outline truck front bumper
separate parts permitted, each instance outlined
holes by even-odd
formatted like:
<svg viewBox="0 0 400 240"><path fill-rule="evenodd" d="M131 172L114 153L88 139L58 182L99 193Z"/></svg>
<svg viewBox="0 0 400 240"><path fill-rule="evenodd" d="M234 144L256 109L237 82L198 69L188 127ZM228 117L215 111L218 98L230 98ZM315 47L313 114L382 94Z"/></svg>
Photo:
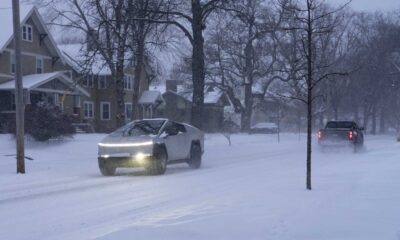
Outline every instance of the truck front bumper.
<svg viewBox="0 0 400 240"><path fill-rule="evenodd" d="M149 166L154 159L153 155L147 154L139 154L141 153L131 156L116 156L102 155L98 157L99 166L100 165L110 165L117 168L118 167L124 167L128 168L137 167L145 167Z"/></svg>

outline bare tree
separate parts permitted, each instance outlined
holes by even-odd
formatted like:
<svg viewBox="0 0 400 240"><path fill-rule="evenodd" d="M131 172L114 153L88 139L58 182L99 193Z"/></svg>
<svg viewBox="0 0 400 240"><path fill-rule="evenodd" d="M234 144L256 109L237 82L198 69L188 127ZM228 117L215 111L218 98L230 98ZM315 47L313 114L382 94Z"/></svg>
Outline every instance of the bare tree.
<svg viewBox="0 0 400 240"><path fill-rule="evenodd" d="M234 105L237 112L241 112L241 125L242 131L248 131L250 128L253 109L253 89L256 87L265 94L272 82L277 79L281 79L280 73L274 68L277 63L276 54L277 47L271 35L277 30L282 16L280 12L273 8L269 8L262 4L265 2L258 0L241 0L225 6L226 12L215 16L216 23L209 37L209 43L207 47L209 77L221 90L225 91ZM244 97L244 102L239 101ZM243 88L242 92L239 88Z"/></svg>
<svg viewBox="0 0 400 240"><path fill-rule="evenodd" d="M192 47L192 57L191 61L192 69L192 82L193 86L192 105L192 123L196 126L201 128L202 124L204 101L205 71L204 40L204 31L206 28L208 18L212 12L221 7L224 1L220 0L210 0L206 1L196 0L192 0L190 4L189 2L184 0L165 0L163 7L156 11L157 13L166 15L165 16L164 20L146 19L148 21L167 24L176 27L186 36Z"/></svg>
<svg viewBox="0 0 400 240"><path fill-rule="evenodd" d="M338 29L335 29L343 18L340 12L343 8L336 9L332 9L319 0L304 0L306 1L293 2L285 7L292 19L288 21L288 25L284 28L291 34L298 34L295 38L298 42L294 44L295 48L299 48L299 50L295 50L293 58L300 62L297 69L290 69L289 72L294 72L294 82L293 86L297 89L297 95L291 96L291 98L299 100L307 105L307 153L306 170L307 168L306 186L308 190L312 190L311 177L312 147L313 111L313 103L320 97L314 93L319 83L333 76L344 75L344 73L333 71L332 67L336 59L329 59L325 58L324 49L324 45L320 40Z"/></svg>

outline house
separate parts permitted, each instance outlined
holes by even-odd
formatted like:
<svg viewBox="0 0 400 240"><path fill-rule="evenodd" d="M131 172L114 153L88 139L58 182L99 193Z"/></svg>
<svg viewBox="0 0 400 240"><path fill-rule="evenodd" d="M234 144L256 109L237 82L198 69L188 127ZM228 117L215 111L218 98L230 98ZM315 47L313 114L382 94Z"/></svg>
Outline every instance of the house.
<svg viewBox="0 0 400 240"><path fill-rule="evenodd" d="M116 118L117 112L117 104L116 85L112 76L111 71L101 56L97 55L88 58L88 48L87 43L73 43L69 44L59 44L58 46L66 60L66 62L73 70L73 74L81 86L90 93L90 96L86 96L82 98L82 108L76 114L80 115L82 120L82 124L88 124L94 128L96 132L110 132L114 130L118 127ZM134 108L133 101L134 74L135 70L130 56L126 56L126 65L124 69L124 104L125 112L124 114L125 122L131 122ZM139 85L139 94L142 95L142 93L148 90L149 80L152 74L149 68L145 68L142 74Z"/></svg>
<svg viewBox="0 0 400 240"><path fill-rule="evenodd" d="M175 121L190 123L191 121L192 99L192 93L190 89L189 90L185 89L180 81L174 80L167 80L165 86L152 86L150 90L161 92L164 103L157 108L155 116L168 118ZM209 132L216 132L221 131L224 120L224 109L231 104L230 103L227 96L221 91L210 86L207 86L204 95L203 130Z"/></svg>
<svg viewBox="0 0 400 240"><path fill-rule="evenodd" d="M40 103L46 103L58 107L64 111L72 114L79 105L81 96L90 97L90 93L75 83L73 79L70 67L66 64L65 60L44 22L36 7L24 5L21 5L20 15L21 23L22 41L21 45L22 63L22 80L24 92L24 99L26 104L34 106ZM12 14L11 1L0 1L0 21L2 24L0 38L0 123L15 116L15 82L14 78L15 68L15 63L13 45L13 33Z"/></svg>
<svg viewBox="0 0 400 240"><path fill-rule="evenodd" d="M94 52L86 51L91 47L84 43L56 44L54 39L36 7L27 5L21 4L22 58L23 84L26 104L36 105L43 102L58 107L65 112L74 115L76 120L75 125L82 130L93 130L97 132L111 132L117 128L117 106L116 87L110 71L105 62L97 53L89 58L87 57ZM0 120L11 119L15 114L14 94L15 88L14 74L15 66L13 55L13 24L3 24L1 28L0 41ZM131 121L133 111L134 77L135 70L131 56L127 55L126 65L124 69L124 106L125 110L124 117L126 122ZM12 23L12 13L11 2L0 1L0 23ZM148 90L149 80L152 76L149 66L146 66L141 75L139 86L139 98L143 91Z"/></svg>

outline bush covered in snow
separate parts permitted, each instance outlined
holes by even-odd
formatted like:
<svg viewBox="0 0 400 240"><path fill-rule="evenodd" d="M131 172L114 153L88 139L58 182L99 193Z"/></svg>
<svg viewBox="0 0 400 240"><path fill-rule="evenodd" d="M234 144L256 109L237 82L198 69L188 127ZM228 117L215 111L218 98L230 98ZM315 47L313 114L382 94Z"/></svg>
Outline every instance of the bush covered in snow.
<svg viewBox="0 0 400 240"><path fill-rule="evenodd" d="M62 112L58 108L45 106L27 106L25 113L25 134L31 136L34 140L39 141L46 141L52 139L71 136L75 133L75 129L73 125L73 116ZM8 124L9 128L8 131L11 133L15 133L15 118Z"/></svg>

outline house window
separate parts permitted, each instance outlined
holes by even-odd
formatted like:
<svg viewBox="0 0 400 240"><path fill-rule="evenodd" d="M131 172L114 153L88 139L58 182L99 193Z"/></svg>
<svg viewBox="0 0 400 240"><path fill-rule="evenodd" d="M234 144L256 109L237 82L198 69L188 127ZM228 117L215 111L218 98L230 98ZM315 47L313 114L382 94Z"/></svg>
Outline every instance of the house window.
<svg viewBox="0 0 400 240"><path fill-rule="evenodd" d="M32 26L28 25L23 25L22 28L22 38L25 42L26 41L32 42L33 36L32 38L33 32Z"/></svg>
<svg viewBox="0 0 400 240"><path fill-rule="evenodd" d="M15 73L16 66L15 63L15 55L11 54L10 55L10 71L11 73Z"/></svg>
<svg viewBox="0 0 400 240"><path fill-rule="evenodd" d="M83 81L83 86L90 88L94 87L93 86L94 81L93 78L94 78L93 75L88 74L84 76Z"/></svg>
<svg viewBox="0 0 400 240"><path fill-rule="evenodd" d="M99 76L98 83L98 88L101 89L106 89L107 87L107 76Z"/></svg>
<svg viewBox="0 0 400 240"><path fill-rule="evenodd" d="M60 104L60 97L58 93L55 93L54 96L54 104L55 106L59 106Z"/></svg>
<svg viewBox="0 0 400 240"><path fill-rule="evenodd" d="M93 118L94 114L94 107L93 102L84 102L84 117L87 118Z"/></svg>
<svg viewBox="0 0 400 240"><path fill-rule="evenodd" d="M133 88L133 76L129 75L125 75L124 78L124 89L127 90L132 90Z"/></svg>
<svg viewBox="0 0 400 240"><path fill-rule="evenodd" d="M125 120L128 121L132 119L132 103L125 103Z"/></svg>
<svg viewBox="0 0 400 240"><path fill-rule="evenodd" d="M100 104L101 116L101 120L110 120L110 103L108 102L101 102Z"/></svg>
<svg viewBox="0 0 400 240"><path fill-rule="evenodd" d="M36 73L41 74L39 73L43 73L43 58L36 57Z"/></svg>

